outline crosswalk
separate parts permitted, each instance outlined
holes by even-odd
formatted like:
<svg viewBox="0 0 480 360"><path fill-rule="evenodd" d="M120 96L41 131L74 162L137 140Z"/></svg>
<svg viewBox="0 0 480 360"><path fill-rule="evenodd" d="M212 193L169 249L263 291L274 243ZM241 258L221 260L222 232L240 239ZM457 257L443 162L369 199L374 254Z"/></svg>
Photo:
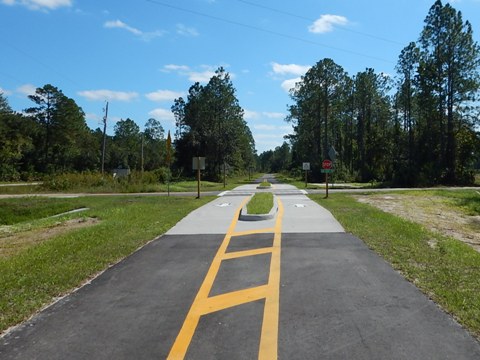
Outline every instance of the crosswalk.
<svg viewBox="0 0 480 360"><path fill-rule="evenodd" d="M307 191L302 189L278 189L274 188L266 190L260 189L251 188L249 189L231 190L225 191L219 194L218 197L229 196L249 196L256 193L265 192L271 192L276 195L280 196L280 195L284 196L295 195L308 195Z"/></svg>
<svg viewBox="0 0 480 360"><path fill-rule="evenodd" d="M254 230L242 231L236 231L236 227L240 210L249 198L246 198L237 210L224 239L197 294L180 331L170 351L168 358L170 360L184 359L201 317L216 312L244 304L264 299L264 308L258 357L261 360L277 359L279 312L281 233L282 221L284 210L282 202L278 200L278 213L273 227L267 228L258 228ZM223 262L235 259L244 259L255 256L266 255L270 255L269 273L267 283L252 287L235 289L235 284L230 285L235 290L210 296ZM265 242L265 234L272 234L273 240L270 244ZM258 236L258 241L251 241L252 236ZM248 241L241 240L248 238Z"/></svg>

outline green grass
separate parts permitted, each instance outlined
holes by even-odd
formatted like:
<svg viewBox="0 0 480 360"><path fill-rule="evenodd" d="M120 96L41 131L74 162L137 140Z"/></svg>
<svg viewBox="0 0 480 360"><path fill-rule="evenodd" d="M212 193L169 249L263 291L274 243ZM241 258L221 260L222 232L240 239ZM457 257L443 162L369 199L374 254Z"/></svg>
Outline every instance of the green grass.
<svg viewBox="0 0 480 360"><path fill-rule="evenodd" d="M293 185L300 189L325 189L325 183L314 183L308 182L305 188L305 178L297 178L293 177L283 174L275 174L277 180L281 182ZM352 188L363 188L361 189L377 188L381 186L381 184L377 182L361 183L349 182L347 185L343 182L334 179L333 186L332 183L332 178L333 177L329 176L329 188L335 189ZM311 180L307 178L307 181L311 181Z"/></svg>
<svg viewBox="0 0 480 360"><path fill-rule="evenodd" d="M468 215L480 215L480 191L472 190L457 190L453 191L443 190L436 190L431 192L435 195L442 196L446 198L454 205L458 207L464 211Z"/></svg>
<svg viewBox="0 0 480 360"><path fill-rule="evenodd" d="M103 177L98 173L74 174L67 174L46 178L43 185L33 186L0 186L0 194L24 194L47 193L131 193L168 192L168 186L171 192L197 192L197 181L193 179L183 180L173 179L169 185L158 180L153 172L146 172L143 179L140 172L134 172L130 180L126 179L114 179L108 174ZM237 175L227 177L225 188L223 182L213 182L201 180L200 185L201 191L217 191L230 190L240 185L247 184L251 182L248 175ZM256 173L251 175L251 179L257 179L261 174Z"/></svg>
<svg viewBox="0 0 480 360"><path fill-rule="evenodd" d="M439 188L438 190L423 190L397 191L391 193L400 194L406 194L410 196L420 196L425 197L432 196L441 197L445 199L450 205L460 209L466 214L472 216L476 215L480 215L480 189L478 190L463 189L447 190Z"/></svg>
<svg viewBox="0 0 480 360"><path fill-rule="evenodd" d="M24 320L54 298L68 292L110 265L115 263L152 239L162 234L191 211L211 200L211 196L198 199L179 197L151 197L147 196L129 197L115 196L113 197L85 197L68 200L72 207L86 206L91 209L76 217L93 217L101 220L98 224L85 228L72 230L65 234L56 236L39 244L27 248L14 256L0 259L0 331ZM17 199L17 207L32 199Z"/></svg>
<svg viewBox="0 0 480 360"><path fill-rule="evenodd" d="M248 214L268 214L273 206L273 194L270 192L266 192L264 193L256 193L247 204L247 210Z"/></svg>
<svg viewBox="0 0 480 360"><path fill-rule="evenodd" d="M347 194L336 194L329 199L325 199L319 194L310 197L331 211L344 227L348 231L359 237L372 249L388 261L408 279L443 308L450 313L476 336L480 338L480 254L469 246L461 242L427 230L420 225L381 211L369 205L360 203ZM470 195L461 194L457 203L461 207L462 198ZM456 199L455 193L443 194Z"/></svg>
<svg viewBox="0 0 480 360"><path fill-rule="evenodd" d="M43 193L45 192L40 185L33 185L15 186L11 186L5 185L7 186L0 186L0 194L26 194Z"/></svg>
<svg viewBox="0 0 480 360"><path fill-rule="evenodd" d="M0 225L12 225L21 222L31 220L35 220L51 216L79 208L86 207L81 202L74 204L69 200L63 199L57 199L37 197L31 197L29 198L24 198L20 201L17 199L0 199Z"/></svg>
<svg viewBox="0 0 480 360"><path fill-rule="evenodd" d="M267 181L262 181L259 185L259 186L264 187L271 187L271 183Z"/></svg>

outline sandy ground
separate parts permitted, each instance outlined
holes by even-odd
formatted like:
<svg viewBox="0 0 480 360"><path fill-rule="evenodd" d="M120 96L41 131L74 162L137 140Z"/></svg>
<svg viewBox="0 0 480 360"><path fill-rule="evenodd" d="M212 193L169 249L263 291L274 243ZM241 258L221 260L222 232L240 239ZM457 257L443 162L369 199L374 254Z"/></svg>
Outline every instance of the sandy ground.
<svg viewBox="0 0 480 360"><path fill-rule="evenodd" d="M438 196L432 196L424 197L400 194L375 194L366 196L362 195L354 196L358 201L372 205L384 211L423 225L428 229L459 240L468 244L476 250L480 252L480 216L470 216L465 214L460 210L449 204L449 200Z"/></svg>

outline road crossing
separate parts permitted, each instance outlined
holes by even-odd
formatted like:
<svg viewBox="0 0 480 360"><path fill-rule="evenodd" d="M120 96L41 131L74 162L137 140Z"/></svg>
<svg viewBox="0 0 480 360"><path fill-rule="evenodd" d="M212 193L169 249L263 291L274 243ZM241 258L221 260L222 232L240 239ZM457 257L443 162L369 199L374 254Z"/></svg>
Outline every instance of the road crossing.
<svg viewBox="0 0 480 360"><path fill-rule="evenodd" d="M423 294L354 236L346 233L330 213L299 191L288 185L274 184L272 191L277 195L278 210L274 218L257 222L238 220L239 212L251 194L260 190L251 184L226 193L191 213L165 234L107 270L87 284L41 312L0 339L0 359L74 360L93 359L184 359L188 360L299 359L460 359L471 360L480 358L480 344Z"/></svg>
<svg viewBox="0 0 480 360"><path fill-rule="evenodd" d="M248 198L246 198L235 212L234 217L223 241L215 257L200 289L170 352L168 358L170 360L184 359L201 316L243 304L264 299L264 310L258 358L268 360L277 358L278 336L279 302L281 243L281 227L284 209L282 202L278 200L278 214L273 228L263 228L259 222L259 229L239 232L235 231L241 209ZM222 262L270 253L270 263L267 283L258 286L245 289L240 289L214 296L209 295L220 270ZM232 242L242 242L242 237L247 237L258 234L273 234L273 242L271 246L261 247L255 242L250 242L250 246L241 250L230 250Z"/></svg>

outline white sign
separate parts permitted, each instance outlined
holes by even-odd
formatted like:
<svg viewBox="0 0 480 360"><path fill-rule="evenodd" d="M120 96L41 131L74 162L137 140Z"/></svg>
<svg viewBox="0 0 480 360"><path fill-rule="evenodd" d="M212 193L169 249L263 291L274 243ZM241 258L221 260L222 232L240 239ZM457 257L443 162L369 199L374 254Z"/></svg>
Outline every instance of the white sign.
<svg viewBox="0 0 480 360"><path fill-rule="evenodd" d="M193 157L192 160L192 169L195 170L199 170L197 169L204 170L205 170L205 157Z"/></svg>
<svg viewBox="0 0 480 360"><path fill-rule="evenodd" d="M303 170L310 170L310 163L308 162L304 162L303 165Z"/></svg>

